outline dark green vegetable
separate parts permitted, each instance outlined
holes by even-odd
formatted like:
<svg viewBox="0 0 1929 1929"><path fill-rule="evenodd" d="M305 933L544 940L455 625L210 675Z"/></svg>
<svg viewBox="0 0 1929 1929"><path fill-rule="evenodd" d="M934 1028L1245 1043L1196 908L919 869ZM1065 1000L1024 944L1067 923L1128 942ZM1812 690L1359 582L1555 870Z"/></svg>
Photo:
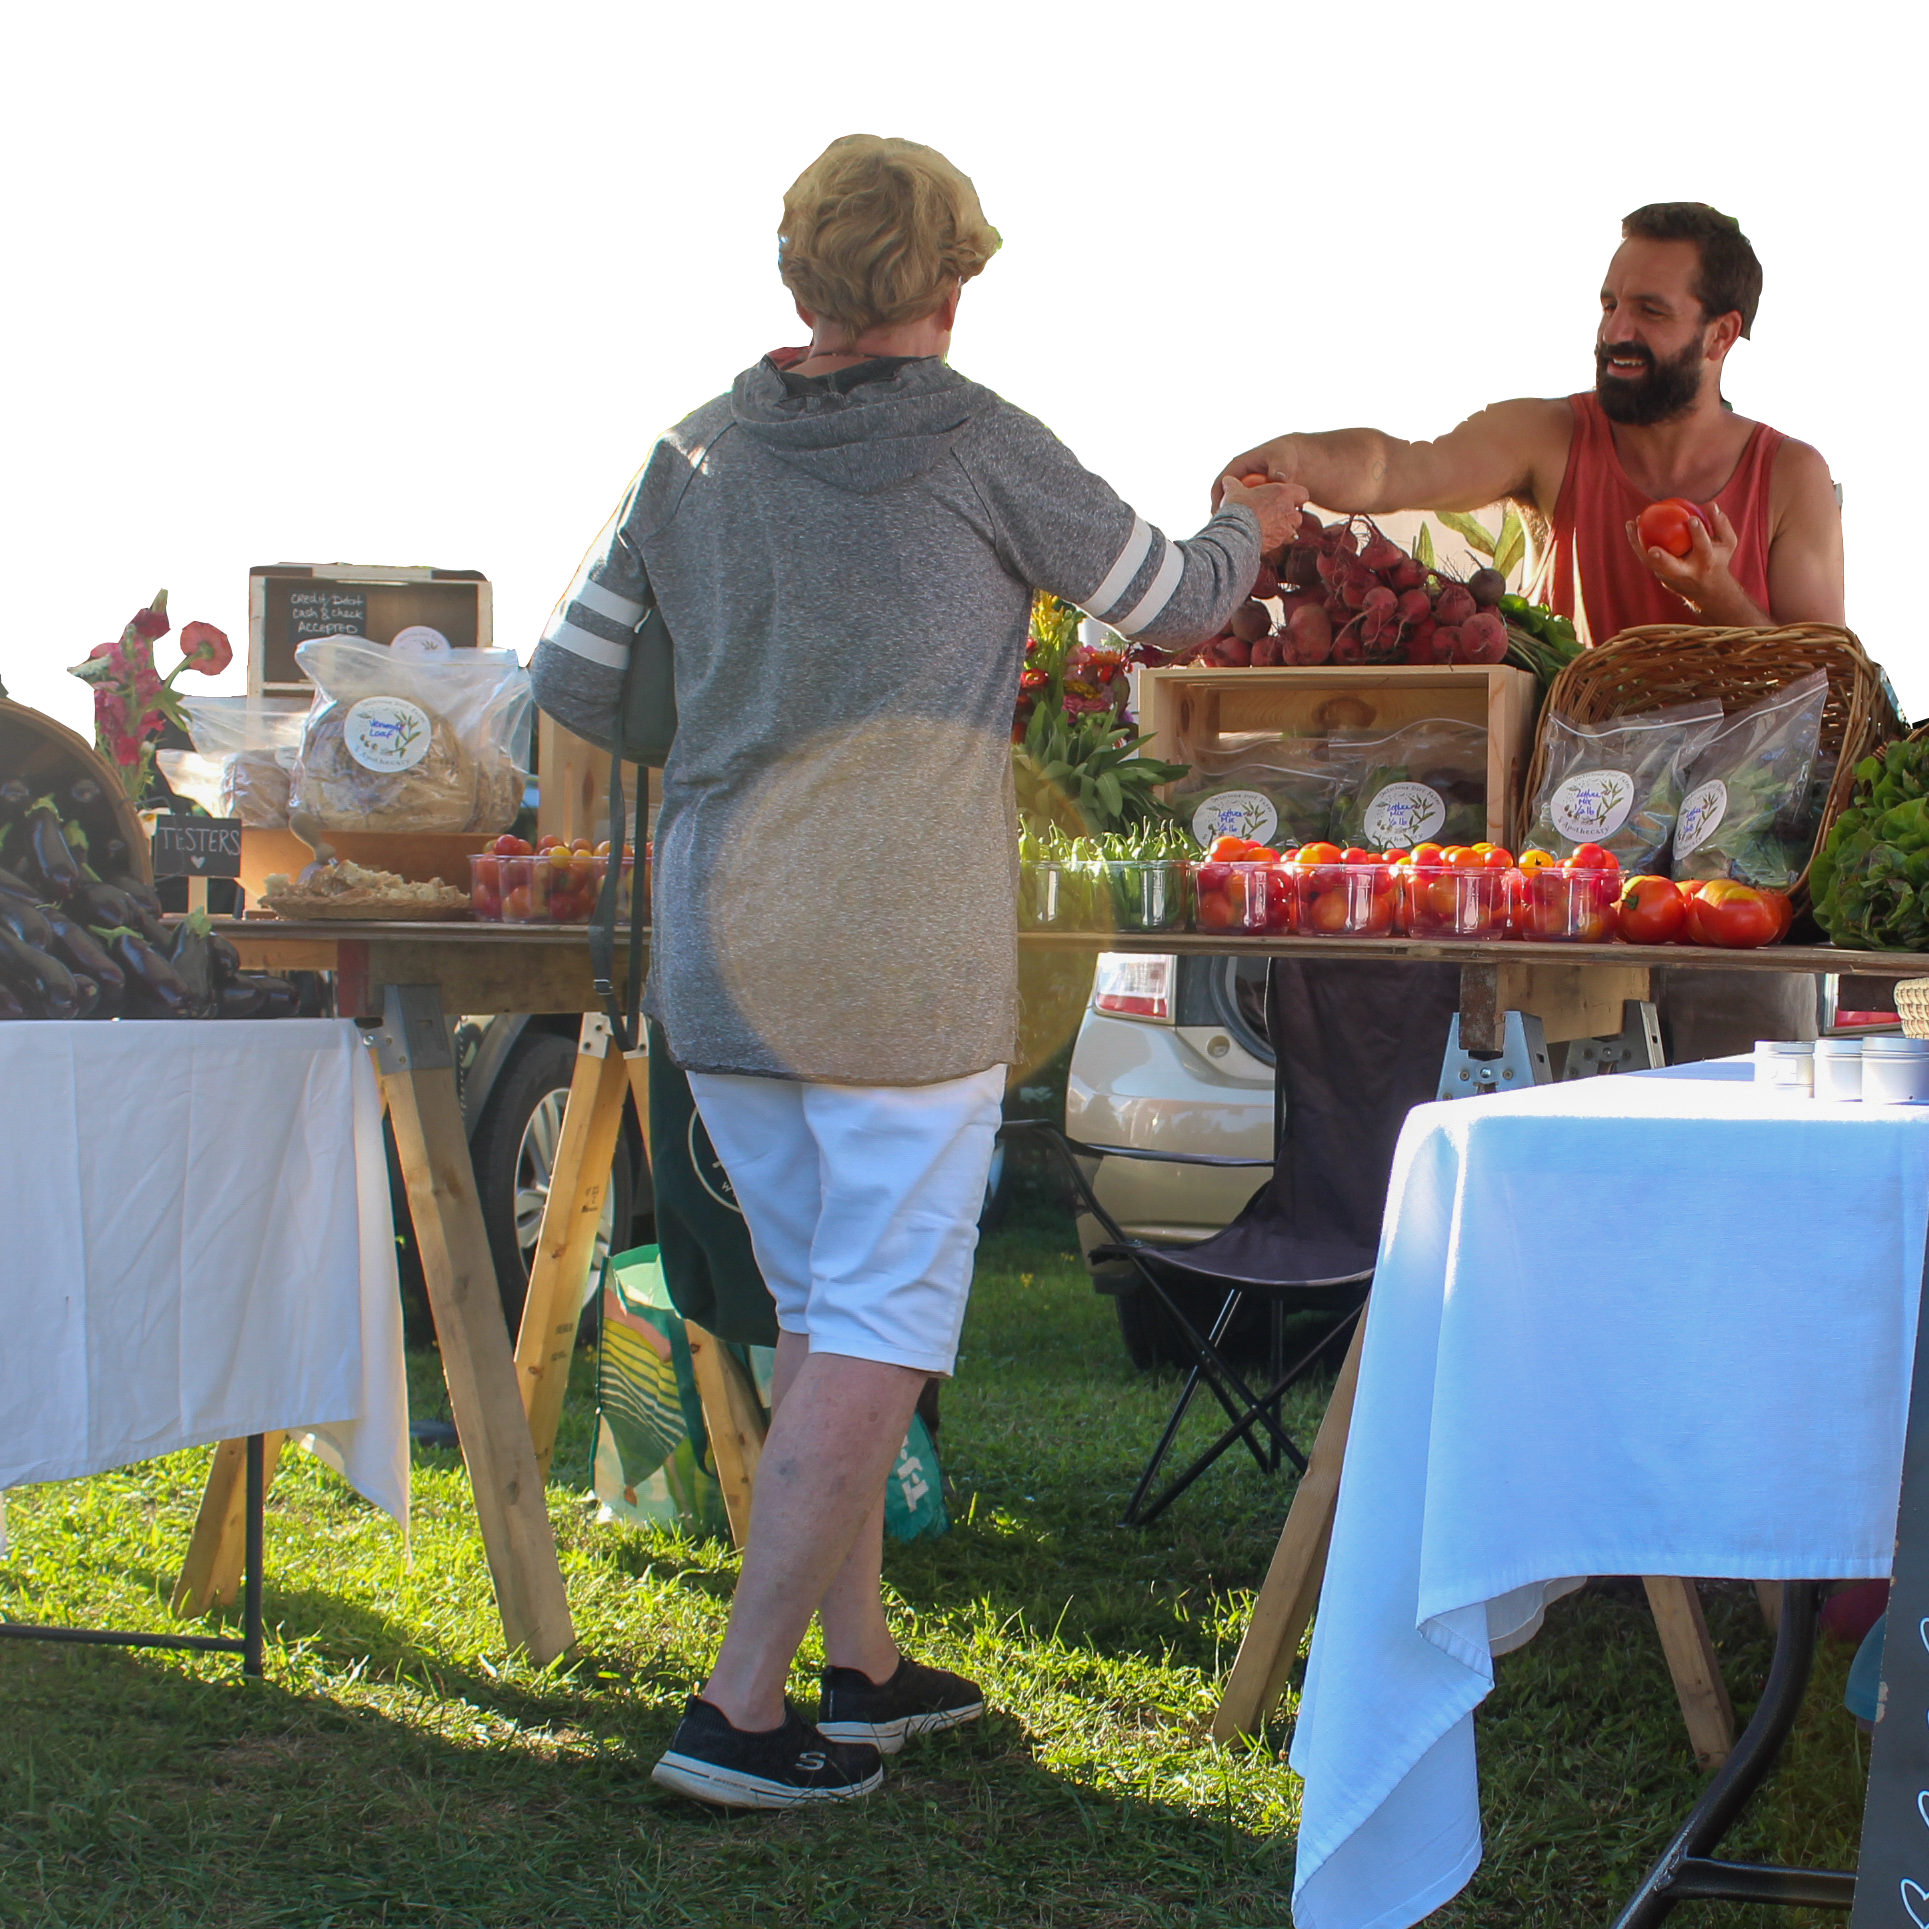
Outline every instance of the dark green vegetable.
<svg viewBox="0 0 1929 1929"><path fill-rule="evenodd" d="M1888 744L1857 765L1850 803L1837 820L1811 870L1809 882L1817 920L1835 944L1858 949L1929 950L1929 744L1903 741Z"/></svg>

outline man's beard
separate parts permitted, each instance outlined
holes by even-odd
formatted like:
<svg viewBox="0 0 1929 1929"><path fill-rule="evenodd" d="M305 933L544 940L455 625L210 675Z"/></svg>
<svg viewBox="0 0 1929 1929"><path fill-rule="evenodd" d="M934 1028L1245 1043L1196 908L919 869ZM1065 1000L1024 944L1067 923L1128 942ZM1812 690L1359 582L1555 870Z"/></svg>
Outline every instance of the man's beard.
<svg viewBox="0 0 1929 1929"><path fill-rule="evenodd" d="M1645 345L1635 342L1596 346L1597 381L1596 391L1604 413L1614 422L1630 426L1651 426L1682 414L1693 405L1699 394L1704 363L1702 343L1692 340L1677 357L1659 361ZM1645 361L1647 372L1636 379L1609 374L1609 360L1613 355L1637 355Z"/></svg>

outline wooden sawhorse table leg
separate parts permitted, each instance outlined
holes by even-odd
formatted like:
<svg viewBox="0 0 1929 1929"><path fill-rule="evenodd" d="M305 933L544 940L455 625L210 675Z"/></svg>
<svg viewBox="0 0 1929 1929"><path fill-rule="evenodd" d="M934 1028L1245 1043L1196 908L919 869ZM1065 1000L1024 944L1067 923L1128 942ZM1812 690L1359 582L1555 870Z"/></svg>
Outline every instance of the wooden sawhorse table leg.
<svg viewBox="0 0 1929 1929"><path fill-rule="evenodd" d="M375 1045L455 1421L473 1492L507 1644L543 1666L573 1645L574 1633L538 1461L523 1408L468 1149L449 1033L438 990L433 986L387 986L383 995L383 1020Z"/></svg>
<svg viewBox="0 0 1929 1929"><path fill-rule="evenodd" d="M240 1591L245 1557L246 1477L246 1439L231 1439L218 1444L188 1550L171 1599L171 1609L178 1617L193 1618L205 1614L212 1606L232 1604ZM270 1488L287 1433L272 1430L263 1437L263 1492Z"/></svg>

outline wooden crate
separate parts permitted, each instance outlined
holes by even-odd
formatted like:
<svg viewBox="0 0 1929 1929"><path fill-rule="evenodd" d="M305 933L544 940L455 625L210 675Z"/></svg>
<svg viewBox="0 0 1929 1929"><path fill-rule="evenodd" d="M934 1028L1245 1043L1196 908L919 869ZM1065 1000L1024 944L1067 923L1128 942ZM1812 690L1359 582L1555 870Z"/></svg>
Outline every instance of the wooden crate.
<svg viewBox="0 0 1929 1929"><path fill-rule="evenodd" d="M128 848L127 870L142 882L152 882L151 850L146 828L123 791L118 771L84 738L47 715L22 704L0 698L0 777L21 776L35 792L57 793L81 778L93 778L102 789L101 820L109 818Z"/></svg>
<svg viewBox="0 0 1929 1929"><path fill-rule="evenodd" d="M1186 763L1188 754L1252 732L1315 737L1337 729L1391 731L1425 718L1443 717L1484 726L1488 735L1487 838L1504 845L1511 837L1519 791L1533 748L1537 698L1535 677L1513 666L1382 666L1239 669L1174 668L1144 670L1140 677L1139 699L1141 727L1151 735L1145 753L1158 759Z"/></svg>
<svg viewBox="0 0 1929 1929"><path fill-rule="evenodd" d="M388 833L325 830L322 834L341 859L391 872L415 883L439 879L466 892L470 887L469 855L485 850L494 840L496 833ZM266 877L278 873L293 876L314 859L311 850L292 830L251 827L243 828L240 883L251 904L261 899Z"/></svg>
<svg viewBox="0 0 1929 1929"><path fill-rule="evenodd" d="M478 571L374 565L281 563L250 569L248 693L310 697L314 688L297 666L293 652L300 641L324 634L359 635L385 645L404 628L423 624L443 632L454 648L493 648L492 587Z"/></svg>
<svg viewBox="0 0 1929 1929"><path fill-rule="evenodd" d="M610 756L563 727L546 713L539 713L537 724L538 833L558 836L568 841L612 837L609 803ZM634 813L639 777L645 782L644 836L647 840L655 808L661 801L661 769L626 766L623 775L627 813Z"/></svg>

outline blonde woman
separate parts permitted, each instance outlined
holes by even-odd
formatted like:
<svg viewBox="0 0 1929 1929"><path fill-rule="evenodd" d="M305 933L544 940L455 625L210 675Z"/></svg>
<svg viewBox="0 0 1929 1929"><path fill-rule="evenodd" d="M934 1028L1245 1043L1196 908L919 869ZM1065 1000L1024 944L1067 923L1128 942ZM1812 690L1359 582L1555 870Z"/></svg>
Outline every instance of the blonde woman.
<svg viewBox="0 0 1929 1929"><path fill-rule="evenodd" d="M654 1772L657 1781L713 1805L771 1807L865 1795L881 1781L880 1753L982 1713L974 1685L900 1655L879 1599L883 1487L925 1377L952 1372L1016 1023L1015 832L1008 735L1033 590L1051 589L1122 631L1172 645L1216 634L1252 585L1260 552L1291 534L1300 491L1227 482L1218 514L1187 543L1155 531L1035 420L946 365L960 293L1000 245L967 178L929 147L859 134L835 141L785 195L778 266L811 342L772 353L662 438L558 609L532 664L540 702L571 728L608 743L630 639L653 592L674 638L678 721L657 824L649 1010L661 1025L739 1200L780 1320L773 1414L731 1617L714 1669ZM814 1613L821 1618L827 1664L814 1724L784 1699L793 1658Z"/></svg>

